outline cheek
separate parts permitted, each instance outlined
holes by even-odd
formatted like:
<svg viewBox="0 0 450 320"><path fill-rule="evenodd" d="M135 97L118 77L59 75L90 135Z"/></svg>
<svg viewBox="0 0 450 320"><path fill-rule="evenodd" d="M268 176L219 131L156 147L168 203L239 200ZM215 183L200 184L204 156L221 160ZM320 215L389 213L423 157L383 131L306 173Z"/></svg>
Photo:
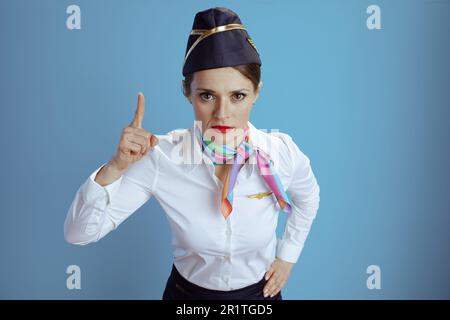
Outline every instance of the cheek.
<svg viewBox="0 0 450 320"><path fill-rule="evenodd" d="M194 110L197 120L201 120L206 121L212 117L212 111L210 106L205 106L204 104L200 103L197 101L193 101L193 106Z"/></svg>
<svg viewBox="0 0 450 320"><path fill-rule="evenodd" d="M235 105L237 106L231 110L233 110L233 118L237 120L238 122L239 123L245 125L249 117L249 116L252 106L250 103L244 103L239 105Z"/></svg>

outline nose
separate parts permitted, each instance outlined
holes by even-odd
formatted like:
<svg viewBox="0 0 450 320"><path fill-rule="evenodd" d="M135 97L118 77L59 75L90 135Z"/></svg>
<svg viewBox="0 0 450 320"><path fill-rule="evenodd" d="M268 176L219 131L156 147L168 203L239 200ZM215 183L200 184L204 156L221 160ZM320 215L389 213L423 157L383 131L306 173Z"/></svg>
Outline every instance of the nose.
<svg viewBox="0 0 450 320"><path fill-rule="evenodd" d="M217 102L215 108L214 116L218 119L227 119L230 117L229 114L229 107L228 102L223 98L219 98L221 99L217 99Z"/></svg>

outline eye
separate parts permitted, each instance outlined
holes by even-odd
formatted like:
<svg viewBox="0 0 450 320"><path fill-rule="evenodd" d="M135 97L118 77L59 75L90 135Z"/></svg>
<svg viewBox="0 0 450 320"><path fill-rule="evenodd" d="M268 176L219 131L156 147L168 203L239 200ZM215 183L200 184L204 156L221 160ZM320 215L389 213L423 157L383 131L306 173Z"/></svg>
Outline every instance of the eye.
<svg viewBox="0 0 450 320"><path fill-rule="evenodd" d="M236 93L233 95L233 99L236 101L240 101L244 100L247 95L243 93Z"/></svg>
<svg viewBox="0 0 450 320"><path fill-rule="evenodd" d="M213 95L209 94L211 93L203 92L205 93L201 93L200 96L202 100L207 101L212 101L214 99Z"/></svg>

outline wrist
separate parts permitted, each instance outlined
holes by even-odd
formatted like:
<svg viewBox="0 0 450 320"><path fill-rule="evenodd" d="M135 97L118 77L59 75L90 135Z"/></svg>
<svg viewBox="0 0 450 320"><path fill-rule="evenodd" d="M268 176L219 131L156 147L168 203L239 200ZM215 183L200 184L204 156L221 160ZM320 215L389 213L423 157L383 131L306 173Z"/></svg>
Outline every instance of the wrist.
<svg viewBox="0 0 450 320"><path fill-rule="evenodd" d="M110 171L114 172L118 174L121 174L128 168L124 167L120 167L113 159L109 161L106 166L108 168L104 168Z"/></svg>

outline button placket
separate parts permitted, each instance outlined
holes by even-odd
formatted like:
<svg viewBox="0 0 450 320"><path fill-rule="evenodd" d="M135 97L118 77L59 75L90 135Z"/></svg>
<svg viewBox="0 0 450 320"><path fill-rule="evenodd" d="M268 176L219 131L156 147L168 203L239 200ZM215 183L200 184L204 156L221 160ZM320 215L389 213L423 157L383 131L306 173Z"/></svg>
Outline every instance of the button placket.
<svg viewBox="0 0 450 320"><path fill-rule="evenodd" d="M231 270L231 236L232 232L231 227L231 219L227 219L226 227L225 231L226 239L225 253L223 257L223 260L225 264L224 267L224 273L222 277L223 280L228 287L230 286Z"/></svg>

